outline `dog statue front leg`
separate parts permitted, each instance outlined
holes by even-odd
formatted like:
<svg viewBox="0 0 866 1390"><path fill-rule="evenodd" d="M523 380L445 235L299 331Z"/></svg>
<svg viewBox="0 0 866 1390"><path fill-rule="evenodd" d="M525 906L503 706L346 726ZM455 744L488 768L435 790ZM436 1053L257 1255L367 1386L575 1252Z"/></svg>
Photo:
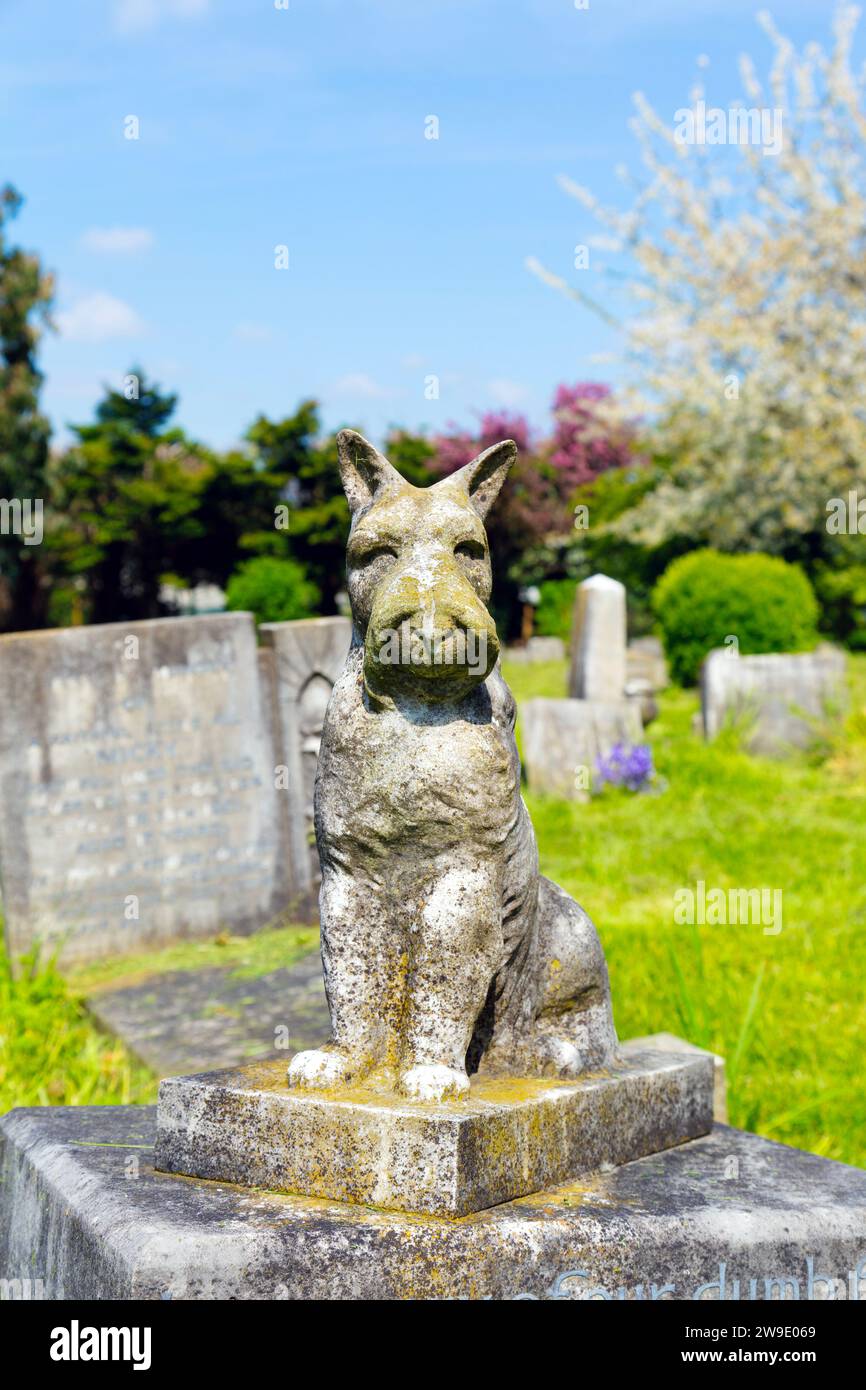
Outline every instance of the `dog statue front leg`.
<svg viewBox="0 0 866 1390"><path fill-rule="evenodd" d="M323 968L332 1029L332 1040L323 1047L301 1052L292 1059L288 1072L289 1085L301 1088L321 1089L345 1084L365 1075L379 1064L396 1057L396 1022L401 1003L391 998L401 962L388 958L395 938L386 928L386 903L378 914L373 906L379 890L376 885L355 877L342 868L324 866L320 902Z"/></svg>
<svg viewBox="0 0 866 1390"><path fill-rule="evenodd" d="M465 1095L469 1089L465 1058L477 1019L502 959L501 894L499 866L467 859L450 864L426 886L409 930L406 1024L398 1089L411 1099L437 1101Z"/></svg>

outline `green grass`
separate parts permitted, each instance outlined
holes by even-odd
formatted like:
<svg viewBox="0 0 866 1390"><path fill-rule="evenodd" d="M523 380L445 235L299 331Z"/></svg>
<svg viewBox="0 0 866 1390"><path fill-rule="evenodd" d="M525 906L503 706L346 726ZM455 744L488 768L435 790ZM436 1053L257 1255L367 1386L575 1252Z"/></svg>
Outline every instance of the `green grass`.
<svg viewBox="0 0 866 1390"><path fill-rule="evenodd" d="M866 658L851 661L853 705L845 736L832 742L822 763L803 755L778 763L740 753L734 734L708 746L690 728L698 697L674 688L663 696L660 717L646 732L659 772L669 785L660 795L610 792L585 805L527 797L539 841L542 870L581 901L599 928L609 962L617 1027L621 1037L669 1030L726 1055L731 1123L839 1159L866 1166L866 1089L862 1084L866 1008ZM761 926L675 926L673 893L701 879L710 887L779 888L783 894L783 930L766 936ZM505 672L518 700L540 692L539 671L517 666ZM548 695L564 694L565 670L547 670Z"/></svg>
<svg viewBox="0 0 866 1390"><path fill-rule="evenodd" d="M143 979L168 972L214 966L229 967L233 978L253 978L291 964L318 945L318 927L283 927L263 929L249 936L223 935L210 940L180 942L156 951L114 958L68 971L69 982L78 993L89 994L108 987L115 988L137 984Z"/></svg>
<svg viewBox="0 0 866 1390"><path fill-rule="evenodd" d="M690 730L697 696L674 689L663 695L660 717L646 733L667 788L658 795L609 794L582 805L528 797L538 835L543 871L580 899L598 925L609 960L618 1030L623 1038L663 1030L676 1032L727 1056L731 1123L836 1158L866 1167L866 1090L862 1083L862 1057L866 1034L866 795L866 657L852 658L853 711L844 736L827 743L821 760L804 756L776 763L742 754L733 733L708 746ZM160 971L223 963L239 974L256 975L290 962L316 941L308 928L175 946L154 954L112 961L62 976L51 963L28 962L15 979L0 955L0 1112L13 1105L118 1103L153 1100L154 1080L119 1044L94 1029L83 1008L80 995L111 984L132 983ZM776 936L764 935L761 926L675 926L673 919L674 892L702 878L709 887L780 888L783 893L783 930ZM518 699L564 693L565 665L515 666L505 672Z"/></svg>
<svg viewBox="0 0 866 1390"><path fill-rule="evenodd" d="M99 1032L91 1022L80 999L50 961L37 962L34 956L24 957L14 977L5 952L0 952L0 1113L14 1106L120 1104L155 1100L156 1082L149 1070L138 1063L121 1043Z"/></svg>
<svg viewBox="0 0 866 1390"><path fill-rule="evenodd" d="M52 960L26 956L13 976L6 953L0 950L0 1114L13 1106L146 1103L155 1100L157 1082L152 1073L135 1059L121 1043L98 1030L84 1006L83 997L102 988L132 985L160 973L216 965L227 966L234 978L250 978L290 964L318 944L318 929L292 927L263 930L249 937L222 936L208 941L179 943L155 952L116 958L61 974Z"/></svg>

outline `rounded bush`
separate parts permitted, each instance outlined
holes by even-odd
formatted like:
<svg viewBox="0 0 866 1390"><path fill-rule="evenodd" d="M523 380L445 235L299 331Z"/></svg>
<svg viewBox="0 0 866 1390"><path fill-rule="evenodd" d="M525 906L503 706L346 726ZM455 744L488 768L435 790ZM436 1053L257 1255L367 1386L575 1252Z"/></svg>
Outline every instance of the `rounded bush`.
<svg viewBox="0 0 866 1390"><path fill-rule="evenodd" d="M708 549L693 552L672 562L655 586L652 597L672 675L681 685L695 684L703 661L711 649L726 646L726 638L735 637L741 654L808 650L817 643L818 605L808 578L798 566L764 554L727 555Z"/></svg>
<svg viewBox="0 0 866 1390"><path fill-rule="evenodd" d="M258 623L287 621L313 616L317 612L321 597L318 588L307 576L304 568L297 560L263 556L244 562L229 579L226 590L226 607L231 610L252 611Z"/></svg>

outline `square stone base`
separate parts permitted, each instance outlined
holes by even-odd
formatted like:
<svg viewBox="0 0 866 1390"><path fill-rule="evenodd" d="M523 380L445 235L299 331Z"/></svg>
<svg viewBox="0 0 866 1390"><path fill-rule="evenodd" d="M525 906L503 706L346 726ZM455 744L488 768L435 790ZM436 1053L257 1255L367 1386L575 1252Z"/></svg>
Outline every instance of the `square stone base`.
<svg viewBox="0 0 866 1390"><path fill-rule="evenodd" d="M713 1123L714 1059L708 1053L652 1050L637 1040L623 1045L616 1065L576 1081L473 1078L469 1098L436 1104L416 1103L361 1087L330 1092L303 1092L288 1089L285 1060L253 1064L232 1070L168 1079L160 1085L155 1163L159 1170L389 1209L457 1218L602 1168L628 1162L708 1133Z"/></svg>
<svg viewBox="0 0 866 1390"><path fill-rule="evenodd" d="M761 1299L776 1297L866 1299L866 1173L719 1125L706 1137L614 1169L457 1220L390 1212L157 1173L153 1167L154 1107L95 1107L18 1109L0 1121L0 1265L8 1296L58 1299L323 1300L476 1299Z"/></svg>

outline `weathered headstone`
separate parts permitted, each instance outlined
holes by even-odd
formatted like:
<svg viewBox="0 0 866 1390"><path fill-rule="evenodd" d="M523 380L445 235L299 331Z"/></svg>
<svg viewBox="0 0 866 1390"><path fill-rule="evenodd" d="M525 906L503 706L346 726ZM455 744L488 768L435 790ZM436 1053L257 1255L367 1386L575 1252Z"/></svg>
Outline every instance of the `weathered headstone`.
<svg viewBox="0 0 866 1390"><path fill-rule="evenodd" d="M668 670L663 648L659 639L652 635L632 640L629 644L626 653L626 682L624 690L625 697L638 702L643 724L647 725L658 716L657 694L669 684Z"/></svg>
<svg viewBox="0 0 866 1390"><path fill-rule="evenodd" d="M625 698L631 703L635 704L639 711L642 725L646 726L658 716L659 709L655 691L650 682L644 679L638 678L626 682L624 693Z"/></svg>
<svg viewBox="0 0 866 1390"><path fill-rule="evenodd" d="M457 1221L336 1201L280 1195L270 1190L171 1176L154 1170L155 1106L18 1108L0 1122L0 1270L50 1300L596 1300L772 1300L785 1279L794 1298L866 1301L866 1172L719 1124L704 1138L502 1204Z"/></svg>
<svg viewBox="0 0 866 1390"><path fill-rule="evenodd" d="M585 800L592 781L597 759L608 754L617 743L634 744L640 742L642 730L639 702L622 698L616 701L534 698L520 705L523 758L528 787L532 792L573 800Z"/></svg>
<svg viewBox="0 0 866 1390"><path fill-rule="evenodd" d="M0 869L9 952L22 953L37 939L61 946L64 959L85 959L181 937L249 930L276 917L297 891L287 833L288 807L274 783L274 768L280 761L268 682L261 679L253 620L249 614L223 614L16 634L0 638Z"/></svg>
<svg viewBox="0 0 866 1390"><path fill-rule="evenodd" d="M653 691L657 692L666 688L669 683L669 675L663 645L656 636L646 636L630 640L626 653L626 681L646 681Z"/></svg>
<svg viewBox="0 0 866 1390"><path fill-rule="evenodd" d="M626 592L623 583L601 574L596 574L581 583L577 589L573 621L569 694L574 699L597 701L618 701L622 699L626 680Z"/></svg>
<svg viewBox="0 0 866 1390"><path fill-rule="evenodd" d="M547 662L561 661L565 659L565 645L560 637L537 635L529 638L524 647L508 647L503 655L505 660L521 664L531 664Z"/></svg>
<svg viewBox="0 0 866 1390"><path fill-rule="evenodd" d="M290 833L299 887L309 895L319 884L319 868L313 824L313 791L324 716L334 683L343 668L351 638L352 626L349 618L339 616L261 625L259 632L266 649L273 654L277 709L282 746L286 762L286 783L290 793Z"/></svg>
<svg viewBox="0 0 866 1390"><path fill-rule="evenodd" d="M814 741L829 717L838 714L845 704L845 656L840 650L824 645L811 653L774 653L741 656L731 648L713 650L705 660L701 675L701 701L704 736L714 738L728 721L743 724L747 746L751 752L776 757L795 747L804 748Z"/></svg>

